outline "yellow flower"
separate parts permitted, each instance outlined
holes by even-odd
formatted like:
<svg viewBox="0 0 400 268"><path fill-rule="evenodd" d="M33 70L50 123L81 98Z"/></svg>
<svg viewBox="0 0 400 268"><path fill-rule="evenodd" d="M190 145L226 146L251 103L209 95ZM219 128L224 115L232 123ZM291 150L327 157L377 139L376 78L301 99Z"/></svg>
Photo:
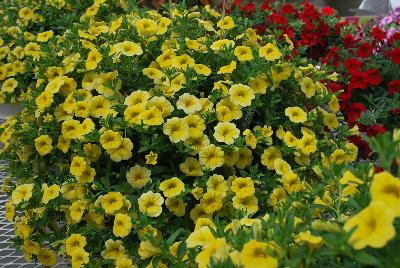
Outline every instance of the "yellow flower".
<svg viewBox="0 0 400 268"><path fill-rule="evenodd" d="M250 177L244 177L246 178L240 177L237 178L233 180L231 187L231 190L235 193L237 197L242 198L243 198L254 195L255 192L254 183Z"/></svg>
<svg viewBox="0 0 400 268"><path fill-rule="evenodd" d="M80 234L71 234L66 240L65 242L67 254L71 256L75 250L79 249L83 249L86 245L87 244L86 237Z"/></svg>
<svg viewBox="0 0 400 268"><path fill-rule="evenodd" d="M285 115L294 123L303 123L307 121L307 113L299 107L289 107L285 109Z"/></svg>
<svg viewBox="0 0 400 268"><path fill-rule="evenodd" d="M207 181L206 184L207 188L207 192L217 192L222 196L224 197L225 196L228 189L227 181L226 181L222 175L219 175L215 174L211 176L210 176Z"/></svg>
<svg viewBox="0 0 400 268"><path fill-rule="evenodd" d="M385 204L387 208L391 209L395 216L400 217L400 179L395 177L388 172L386 171L374 175L373 180L370 187L371 195L373 201L379 201Z"/></svg>
<svg viewBox="0 0 400 268"><path fill-rule="evenodd" d="M240 260L244 268L257 268L261 267L270 268L274 268L278 266L278 260L268 254L270 247L268 243L263 242L259 242L255 240L251 240L245 244L240 254Z"/></svg>
<svg viewBox="0 0 400 268"><path fill-rule="evenodd" d="M17 186L15 190L13 190L11 197L12 203L15 205L17 205L23 201L29 201L32 196L32 191L34 187L34 184L24 184Z"/></svg>
<svg viewBox="0 0 400 268"><path fill-rule="evenodd" d="M123 246L123 242L120 240L114 240L110 239L105 242L105 249L101 252L101 256L105 259L109 259L116 260L127 257L125 253L125 247Z"/></svg>
<svg viewBox="0 0 400 268"><path fill-rule="evenodd" d="M300 83L301 89L305 94L307 98L310 98L314 96L316 92L316 87L313 80L311 78L307 77L304 77Z"/></svg>
<svg viewBox="0 0 400 268"><path fill-rule="evenodd" d="M165 17L161 17L159 20L158 27L157 35L161 35L165 33L166 33L167 29L168 31L168 27L171 23L171 20L170 19Z"/></svg>
<svg viewBox="0 0 400 268"><path fill-rule="evenodd" d="M198 138L202 136L206 128L205 122L204 121L199 115L191 114L187 116L184 119L187 124L189 128L189 132L190 138Z"/></svg>
<svg viewBox="0 0 400 268"><path fill-rule="evenodd" d="M90 183L94 181L94 176L95 178L96 173L95 169L89 166L86 166L84 170L82 171L81 175L77 176L76 177L77 181L82 184L86 183Z"/></svg>
<svg viewBox="0 0 400 268"><path fill-rule="evenodd" d="M268 201L271 206L281 205L282 204L286 201L285 197L286 197L285 191L283 188L279 187L279 188L274 189Z"/></svg>
<svg viewBox="0 0 400 268"><path fill-rule="evenodd" d="M338 181L342 184L345 184L357 186L359 184L364 184L364 181L358 178L350 171L346 171L343 175L343 177Z"/></svg>
<svg viewBox="0 0 400 268"><path fill-rule="evenodd" d="M81 176L82 174L85 170L87 166L87 164L86 160L82 157L78 156L74 156L71 162L70 169L70 173L75 176Z"/></svg>
<svg viewBox="0 0 400 268"><path fill-rule="evenodd" d="M133 144L129 138L123 138L121 143L118 148L106 150L109 155L110 153L110 157L112 161L119 162L123 160L127 160L131 158L132 156L132 152L131 152L133 148Z"/></svg>
<svg viewBox="0 0 400 268"><path fill-rule="evenodd" d="M268 170L274 170L275 168L274 163L276 159L278 159L283 158L279 149L273 146L270 147L264 150L263 154L261 156L261 161L262 165L266 166Z"/></svg>
<svg viewBox="0 0 400 268"><path fill-rule="evenodd" d="M124 237L128 236L131 231L132 226L132 222L131 217L125 214L124 214L119 213L115 215L113 229L113 234L118 237L124 238Z"/></svg>
<svg viewBox="0 0 400 268"><path fill-rule="evenodd" d="M235 61L231 61L229 64L221 67L220 68L217 73L220 74L230 74L235 70L237 65Z"/></svg>
<svg viewBox="0 0 400 268"><path fill-rule="evenodd" d="M56 255L53 251L44 249L41 249L38 254L37 257L38 261L44 266L52 266L56 264L57 262Z"/></svg>
<svg viewBox="0 0 400 268"><path fill-rule="evenodd" d="M239 137L240 131L236 126L234 123L224 122L219 122L214 128L214 137L218 142L222 142L228 144L228 145L232 145L237 138Z"/></svg>
<svg viewBox="0 0 400 268"><path fill-rule="evenodd" d="M98 64L99 64L102 59L102 55L101 54L97 49L92 49L94 50L90 50L90 53L89 51L87 59L85 65L85 66L87 70L92 70L96 69Z"/></svg>
<svg viewBox="0 0 400 268"><path fill-rule="evenodd" d="M349 232L355 228L355 230L350 237L349 242L356 250L360 250L368 246L375 248L382 248L395 236L396 232L393 225L394 215L390 208L388 208L386 204L378 201L372 201L370 205L351 218L345 223L344 228L345 231Z"/></svg>
<svg viewBox="0 0 400 268"><path fill-rule="evenodd" d="M124 198L122 194L118 192L110 192L100 198L102 199L100 201L101 206L104 210L106 214L112 214L117 211L123 207L123 202Z"/></svg>
<svg viewBox="0 0 400 268"><path fill-rule="evenodd" d="M58 197L60 192L60 186L55 184L48 187L46 183L45 182L42 186L43 195L42 199L42 203L47 204L48 204L49 201Z"/></svg>
<svg viewBox="0 0 400 268"><path fill-rule="evenodd" d="M217 24L217 26L221 29L225 30L229 30L235 27L235 24L233 18L229 16L224 16Z"/></svg>
<svg viewBox="0 0 400 268"><path fill-rule="evenodd" d="M217 51L229 48L230 47L235 45L235 42L232 40L225 39L221 39L213 42L210 47L212 50Z"/></svg>
<svg viewBox="0 0 400 268"><path fill-rule="evenodd" d="M154 246L149 240L144 240L146 241L141 241L138 251L139 255L143 261L143 259L147 259L154 256L160 255L162 252L162 250L158 247Z"/></svg>
<svg viewBox="0 0 400 268"><path fill-rule="evenodd" d="M167 198L165 202L166 206L174 215L178 217L182 217L185 215L185 211L186 203L182 202L184 201L180 199L175 199Z"/></svg>
<svg viewBox="0 0 400 268"><path fill-rule="evenodd" d="M69 211L71 219L76 222L76 223L81 221L86 208L85 203L82 201L78 200L78 201L73 202L71 206L69 207Z"/></svg>
<svg viewBox="0 0 400 268"><path fill-rule="evenodd" d="M217 263L221 262L227 259L229 256L230 245L227 243L225 238L218 238L213 240L205 246L203 250L196 256L195 260L198 265L199 268L203 268L210 267L211 260Z"/></svg>
<svg viewBox="0 0 400 268"><path fill-rule="evenodd" d="M119 258L116 260L115 267L116 268L137 268L137 265L132 263L132 260L128 258Z"/></svg>
<svg viewBox="0 0 400 268"><path fill-rule="evenodd" d="M188 248L193 248L198 246L202 246L202 247L206 245L215 239L213 234L208 226L203 226L190 234L187 239L186 242Z"/></svg>
<svg viewBox="0 0 400 268"><path fill-rule="evenodd" d="M248 129L247 129L242 133L245 135L245 139L246 145L253 149L255 149L257 145L257 139L255 135Z"/></svg>
<svg viewBox="0 0 400 268"><path fill-rule="evenodd" d="M123 141L123 139L120 133L119 132L115 132L111 130L106 130L100 137L100 142L103 148L107 150L116 149L120 146Z"/></svg>
<svg viewBox="0 0 400 268"><path fill-rule="evenodd" d="M71 256L71 263L73 268L78 267L82 267L86 264L89 263L89 255L83 248L79 248L74 251Z"/></svg>
<svg viewBox="0 0 400 268"><path fill-rule="evenodd" d="M270 43L269 43L264 46L260 48L259 49L259 55L264 58L268 61L273 61L279 59L282 55L278 48L274 45Z"/></svg>
<svg viewBox="0 0 400 268"><path fill-rule="evenodd" d="M49 154L52 150L53 146L52 145L52 139L47 135L42 135L35 139L35 147L39 154L42 156Z"/></svg>
<svg viewBox="0 0 400 268"><path fill-rule="evenodd" d="M297 146L299 141L296 136L293 135L292 132L288 131L286 132L285 133L283 139L285 143L288 147L295 147Z"/></svg>
<svg viewBox="0 0 400 268"><path fill-rule="evenodd" d="M50 31L43 32L38 34L37 37L37 41L42 42L46 42L51 38L53 37L54 33L52 30L48 30Z"/></svg>
<svg viewBox="0 0 400 268"><path fill-rule="evenodd" d="M340 164L347 160L347 156L346 152L342 149L335 149L335 150L331 155L329 158L329 161L333 163Z"/></svg>
<svg viewBox="0 0 400 268"><path fill-rule="evenodd" d="M305 243L310 246L308 247L314 248L318 248L323 244L323 240L322 237L313 235L311 233L308 229L307 231L300 232L295 239L296 243Z"/></svg>
<svg viewBox="0 0 400 268"><path fill-rule="evenodd" d="M193 114L200 111L202 108L202 106L200 100L196 97L195 96L188 93L184 93L184 94L180 96L176 103L177 110L178 109L182 110L187 114Z"/></svg>
<svg viewBox="0 0 400 268"><path fill-rule="evenodd" d="M62 123L61 130L62 135L67 139L75 139L80 138L80 130L81 126L79 121L72 119L68 119L70 120L67 120Z"/></svg>
<svg viewBox="0 0 400 268"><path fill-rule="evenodd" d="M150 153L145 156L146 160L146 164L151 165L156 165L157 163L157 161L158 155L152 151Z"/></svg>
<svg viewBox="0 0 400 268"><path fill-rule="evenodd" d="M116 52L121 54L125 56L129 56L142 55L143 53L143 51L139 44L129 41L123 41L125 42L118 43L114 45L114 47L116 50Z"/></svg>
<svg viewBox="0 0 400 268"><path fill-rule="evenodd" d="M237 57L240 62L249 61L253 59L253 55L251 50L249 47L245 46L237 46L234 51L234 55Z"/></svg>
<svg viewBox="0 0 400 268"><path fill-rule="evenodd" d="M185 120L180 118L174 117L169 119L168 119L166 123L163 124L163 132L164 134L169 136L170 141L173 143L178 143L178 142L186 140L189 136L189 128Z"/></svg>
<svg viewBox="0 0 400 268"><path fill-rule="evenodd" d="M186 175L187 176L194 176L194 177L203 175L203 173L201 169L201 165L198 160L192 157L187 157L184 163L180 164L180 171Z"/></svg>
<svg viewBox="0 0 400 268"><path fill-rule="evenodd" d="M339 127L339 123L337 119L335 114L331 113L324 113L323 122L323 124L329 128L331 130L335 129L335 128Z"/></svg>
<svg viewBox="0 0 400 268"><path fill-rule="evenodd" d="M160 183L159 189L162 191L163 191L164 196L168 198L171 198L179 195L184 191L185 187L184 183L178 178L177 177L173 177L173 178L166 180Z"/></svg>
<svg viewBox="0 0 400 268"><path fill-rule="evenodd" d="M137 164L135 166L131 167L127 173L126 172L126 177L129 184L134 188L142 188L151 180L150 176L152 172L148 169Z"/></svg>
<svg viewBox="0 0 400 268"><path fill-rule="evenodd" d="M252 101L255 97L255 95L253 91L249 86L241 84L235 84L230 87L229 91L230 99L233 104L238 105L242 107L245 107L250 106Z"/></svg>
<svg viewBox="0 0 400 268"><path fill-rule="evenodd" d="M12 93L18 85L18 81L14 78L10 78L6 80L5 80L2 85L1 89L3 92L7 92Z"/></svg>
<svg viewBox="0 0 400 268"><path fill-rule="evenodd" d="M163 197L158 193L154 193L151 191L147 191L149 192L144 193L140 196L138 200L139 208L140 211L150 217L157 217L161 214L162 210L162 205L164 201Z"/></svg>
<svg viewBox="0 0 400 268"><path fill-rule="evenodd" d="M274 162L274 168L277 174L280 175L285 175L291 172L292 172L291 167L286 161L280 158L277 158Z"/></svg>
<svg viewBox="0 0 400 268"><path fill-rule="evenodd" d="M211 74L211 69L205 65L201 64L195 64L194 68L197 74L201 75L208 76Z"/></svg>
<svg viewBox="0 0 400 268"><path fill-rule="evenodd" d="M221 167L224 163L224 152L221 148L216 146L212 144L205 146L199 153L199 160L200 164L211 170L215 170L217 167Z"/></svg>
<svg viewBox="0 0 400 268"><path fill-rule="evenodd" d="M12 201L10 201L5 204L5 217L7 221L12 222L14 218L15 214L15 208Z"/></svg>
<svg viewBox="0 0 400 268"><path fill-rule="evenodd" d="M235 209L239 209L243 210L249 214L252 214L257 212L259 208L258 205L258 201L256 197L252 195L250 196L249 196L241 198L238 196L234 196L232 199L232 204Z"/></svg>
<svg viewBox="0 0 400 268"><path fill-rule="evenodd" d="M308 155L317 151L317 141L314 136L305 133L302 138L302 139L299 140L298 147L302 152L303 154Z"/></svg>
<svg viewBox="0 0 400 268"><path fill-rule="evenodd" d="M206 213L211 214L216 211L220 210L222 208L223 202L222 203L223 196L218 192L212 191L204 194L200 201L201 206L203 207Z"/></svg>
<svg viewBox="0 0 400 268"><path fill-rule="evenodd" d="M298 175L292 172L289 172L282 177L282 184L285 190L290 194L301 191L303 187L303 186Z"/></svg>
<svg viewBox="0 0 400 268"><path fill-rule="evenodd" d="M254 92L258 94L265 94L267 89L270 85L270 83L267 78L264 74L260 74L262 75L259 75L255 78L251 78L249 82L249 85Z"/></svg>
<svg viewBox="0 0 400 268"><path fill-rule="evenodd" d="M334 113L338 112L340 108L340 105L338 100L336 96L334 94L331 99L328 103L328 106L330 110Z"/></svg>
<svg viewBox="0 0 400 268"><path fill-rule="evenodd" d="M150 19L144 18L137 21L136 21L135 25L137 32L141 35L151 35L157 33L158 29L157 23Z"/></svg>

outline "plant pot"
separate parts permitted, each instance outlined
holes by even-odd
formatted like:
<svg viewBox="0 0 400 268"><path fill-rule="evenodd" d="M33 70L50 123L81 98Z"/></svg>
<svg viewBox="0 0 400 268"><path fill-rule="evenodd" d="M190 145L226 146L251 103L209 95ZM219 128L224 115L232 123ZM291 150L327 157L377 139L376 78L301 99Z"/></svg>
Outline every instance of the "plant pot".
<svg viewBox="0 0 400 268"><path fill-rule="evenodd" d="M354 16L356 13L356 11L361 4L362 2L362 0L327 0L326 3L329 6L336 9L339 13L340 16Z"/></svg>
<svg viewBox="0 0 400 268"><path fill-rule="evenodd" d="M5 120L8 116L13 115L13 116L18 115L16 114L22 110L22 109L21 105L17 103L13 104L2 103L4 104L0 104L0 120Z"/></svg>

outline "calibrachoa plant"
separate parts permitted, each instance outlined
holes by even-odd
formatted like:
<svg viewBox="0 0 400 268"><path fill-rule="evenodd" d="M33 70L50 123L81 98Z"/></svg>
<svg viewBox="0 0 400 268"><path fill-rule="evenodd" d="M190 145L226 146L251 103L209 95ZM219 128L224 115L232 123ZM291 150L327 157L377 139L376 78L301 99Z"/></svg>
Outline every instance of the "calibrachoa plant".
<svg viewBox="0 0 400 268"><path fill-rule="evenodd" d="M20 101L26 91L32 87L35 63L40 57L37 52L40 48L40 44L46 43L51 39L63 34L74 23L87 17L91 17L95 15L106 20L112 13L121 14L133 4L132 1L125 2L117 0L106 1L104 0L88 1L80 0L46 0L32 1L10 0L10 1L0 1L0 14L1 18L0 35L0 103L12 103Z"/></svg>
<svg viewBox="0 0 400 268"><path fill-rule="evenodd" d="M330 88L335 92L340 90L343 92L339 97L341 100L341 110L345 113L348 123L352 126L357 124L361 131L371 136L399 127L400 76L397 70L400 63L400 35L398 28L396 16L393 15L394 18L388 16L381 21L375 21L364 26L362 30L357 34L347 34L343 36L343 43L338 46L332 46L327 56L322 61L329 68L333 71L339 73L339 81L331 83ZM365 150L368 156L369 150L366 148ZM389 18L394 22L389 24Z"/></svg>
<svg viewBox="0 0 400 268"><path fill-rule="evenodd" d="M11 195L6 207L7 220L15 222L15 245L23 251L27 260L37 260L45 266L56 265L56 255L64 256L74 267L194 267L267 267L328 264L354 266L355 261L371 265L370 247L381 248L396 235L392 225L397 214L391 214L395 206L382 198L387 196L398 202L398 179L386 172L381 180L394 182L387 192L384 188L376 198L391 208L384 209L383 203L355 202L352 197L360 193L368 197L365 173L341 175L334 166L347 166L357 158L357 147L346 139L357 131L340 123L338 98L326 89L327 82L338 78L319 70L302 58L293 56L293 42L288 38L277 41L271 36L258 36L247 21L218 13L209 7L188 9L179 6L170 6L159 13L141 9L104 21L94 15L74 24L64 34L37 44L36 55L41 59L35 62L35 82L25 99L23 112L15 118L11 117L1 127L0 141L4 144L1 155L8 163L9 178L3 188ZM376 221L376 226L363 218L366 213ZM329 231L334 251L327 239L322 231ZM350 255L350 245L356 250L368 249ZM391 228L388 234L380 234L386 227ZM314 221L325 227L311 227ZM335 237L344 237L336 244ZM369 229L376 240L371 241Z"/></svg>
<svg viewBox="0 0 400 268"><path fill-rule="evenodd" d="M278 35L281 39L286 35L293 40L296 49L295 51L311 59L319 59L327 54L329 46L336 44L341 41L338 37L343 31L347 31L348 22L339 19L335 10L327 6L320 10L314 5L307 1L302 1L300 4L296 3L282 3L282 1L265 0L260 4L253 1L239 0L231 1L232 7L228 12L242 16L247 17L252 20L258 33Z"/></svg>

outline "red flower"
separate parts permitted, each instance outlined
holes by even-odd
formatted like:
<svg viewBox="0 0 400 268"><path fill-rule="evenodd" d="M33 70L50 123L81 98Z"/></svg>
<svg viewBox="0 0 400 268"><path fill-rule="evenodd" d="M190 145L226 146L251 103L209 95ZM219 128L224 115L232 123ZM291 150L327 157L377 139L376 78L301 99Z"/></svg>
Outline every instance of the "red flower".
<svg viewBox="0 0 400 268"><path fill-rule="evenodd" d="M246 13L248 14L246 15L252 15L250 14L254 13L255 9L255 3L251 2L250 2L245 5L240 7L240 10Z"/></svg>
<svg viewBox="0 0 400 268"><path fill-rule="evenodd" d="M372 29L371 33L372 37L378 42L379 42L383 41L386 37L386 32L382 30L377 26L376 26Z"/></svg>
<svg viewBox="0 0 400 268"><path fill-rule="evenodd" d="M363 64L361 61L356 58L350 58L346 60L345 65L346 69L351 73L358 72L361 68Z"/></svg>
<svg viewBox="0 0 400 268"><path fill-rule="evenodd" d="M244 3L244 0L234 0L233 3L234 8L235 7L239 6L243 1Z"/></svg>
<svg viewBox="0 0 400 268"><path fill-rule="evenodd" d="M268 10L272 10L272 5L271 7L272 2L271 4L272 1L265 0L260 7L261 10L263 11Z"/></svg>
<svg viewBox="0 0 400 268"><path fill-rule="evenodd" d="M379 125L372 125L374 126L370 126L365 130L366 134L370 137L373 137L379 134L385 133L387 131L383 126Z"/></svg>
<svg viewBox="0 0 400 268"><path fill-rule="evenodd" d="M389 38L388 43L392 45L397 41L400 41L400 32L397 32L395 33Z"/></svg>
<svg viewBox="0 0 400 268"><path fill-rule="evenodd" d="M354 72L351 77L350 79L350 83L349 88L352 89L366 89L368 85L369 79L368 74L365 72Z"/></svg>
<svg viewBox="0 0 400 268"><path fill-rule="evenodd" d="M358 56L362 58L369 58L369 57L373 51L373 46L371 44L367 43L362 43L359 47L357 53Z"/></svg>
<svg viewBox="0 0 400 268"><path fill-rule="evenodd" d="M328 6L326 6L322 8L321 11L324 15L329 16L333 15L335 11L334 9Z"/></svg>
<svg viewBox="0 0 400 268"><path fill-rule="evenodd" d="M399 92L400 94L400 80L395 80L391 81L388 85L388 91L390 95L392 95L396 92Z"/></svg>
<svg viewBox="0 0 400 268"><path fill-rule="evenodd" d="M275 13L272 14L266 19L272 23L283 25L287 25L288 23L288 19L283 16L279 14Z"/></svg>
<svg viewBox="0 0 400 268"><path fill-rule="evenodd" d="M364 112L367 110L365 106L361 103L357 102L350 104L347 108L346 114L347 112L347 118L350 125L353 126L360 117L362 112Z"/></svg>
<svg viewBox="0 0 400 268"><path fill-rule="evenodd" d="M390 56L393 63L398 64L400 64L400 48L396 48L394 49L390 52Z"/></svg>
<svg viewBox="0 0 400 268"><path fill-rule="evenodd" d="M368 83L373 86L378 86L381 82L381 76L380 72L376 69L370 69L365 72L368 78Z"/></svg>
<svg viewBox="0 0 400 268"><path fill-rule="evenodd" d="M280 13L284 15L289 14L295 14L297 13L297 9L290 3L287 3L283 5L280 10Z"/></svg>
<svg viewBox="0 0 400 268"><path fill-rule="evenodd" d="M350 34L346 34L343 39L343 44L345 48L351 48L355 47L356 42L357 42L356 38L352 35Z"/></svg>

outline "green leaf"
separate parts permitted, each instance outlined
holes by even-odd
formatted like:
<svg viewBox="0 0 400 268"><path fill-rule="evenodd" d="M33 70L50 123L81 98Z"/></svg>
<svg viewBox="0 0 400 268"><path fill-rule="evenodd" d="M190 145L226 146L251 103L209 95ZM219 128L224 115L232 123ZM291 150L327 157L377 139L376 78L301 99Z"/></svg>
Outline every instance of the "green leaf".
<svg viewBox="0 0 400 268"><path fill-rule="evenodd" d="M180 229L177 229L174 233L170 235L166 242L167 242L168 245L172 245L173 243L176 239L181 233L183 230L183 228L178 228Z"/></svg>
<svg viewBox="0 0 400 268"><path fill-rule="evenodd" d="M375 257L365 252L359 252L355 255L355 259L361 264L377 266L381 266L381 263L378 258Z"/></svg>

